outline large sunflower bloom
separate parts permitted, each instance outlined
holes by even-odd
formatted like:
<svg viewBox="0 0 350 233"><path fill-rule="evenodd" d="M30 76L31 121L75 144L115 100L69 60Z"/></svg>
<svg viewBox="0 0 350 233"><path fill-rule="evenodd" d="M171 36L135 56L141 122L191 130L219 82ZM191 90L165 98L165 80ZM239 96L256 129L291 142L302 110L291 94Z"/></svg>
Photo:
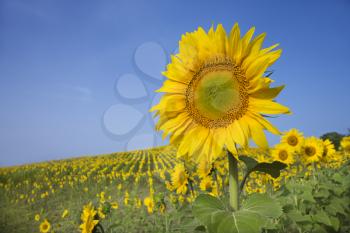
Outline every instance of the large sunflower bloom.
<svg viewBox="0 0 350 233"><path fill-rule="evenodd" d="M258 146L269 147L264 133L264 128L275 134L280 134L279 130L267 121L264 115L289 113L289 109L275 102L274 99L284 87L270 88L271 79L264 76L266 70L281 56L281 50L272 50L279 45L274 45L268 48L262 49L265 33L259 35L252 40L255 28L251 28L242 38L238 24L235 24L228 36L220 23L215 30L212 26L207 34L201 26L196 31L183 35L179 43L179 53L171 57L171 62L163 74L167 79L158 91L165 93L158 104L151 109L159 119L155 129L164 131L163 138L170 134L170 142L180 144L176 156L194 159L197 163L204 159L212 161L219 156L225 146L231 153L236 154L236 144L246 147L251 137Z"/></svg>
<svg viewBox="0 0 350 233"><path fill-rule="evenodd" d="M291 147L294 151L299 152L304 140L303 134L296 129L291 129L291 130L285 133L284 134L281 138L281 142L286 144Z"/></svg>
<svg viewBox="0 0 350 233"><path fill-rule="evenodd" d="M322 157L324 149L322 140L319 139L315 137L309 137L304 140L304 143L301 149L302 160L306 163L311 163L319 161Z"/></svg>
<svg viewBox="0 0 350 233"><path fill-rule="evenodd" d="M272 150L271 154L275 161L279 161L286 164L290 164L289 165L294 163L294 153L293 149L286 144L282 143L275 146Z"/></svg>

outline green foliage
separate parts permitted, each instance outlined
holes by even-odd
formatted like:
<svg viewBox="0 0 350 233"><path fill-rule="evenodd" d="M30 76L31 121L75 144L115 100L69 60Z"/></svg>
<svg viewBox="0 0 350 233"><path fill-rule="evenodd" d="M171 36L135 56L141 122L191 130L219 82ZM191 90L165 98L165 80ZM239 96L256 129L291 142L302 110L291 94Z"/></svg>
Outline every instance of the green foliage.
<svg viewBox="0 0 350 233"><path fill-rule="evenodd" d="M300 177L294 177L288 180L279 192L275 195L282 205L284 213L281 218L278 227L274 232L350 232L350 177L349 166L347 165L338 170L328 169L323 169L316 172L310 178Z"/></svg>
<svg viewBox="0 0 350 233"><path fill-rule="evenodd" d="M254 194L248 197L242 204L241 208L237 211L232 212L226 207L222 201L215 197L205 194L201 194L196 200L193 206L193 213L201 222L207 226L208 233L219 233L223 232L228 233L260 233L264 227L268 225L269 221L274 218L278 218L282 213L281 205L273 199L265 194Z"/></svg>

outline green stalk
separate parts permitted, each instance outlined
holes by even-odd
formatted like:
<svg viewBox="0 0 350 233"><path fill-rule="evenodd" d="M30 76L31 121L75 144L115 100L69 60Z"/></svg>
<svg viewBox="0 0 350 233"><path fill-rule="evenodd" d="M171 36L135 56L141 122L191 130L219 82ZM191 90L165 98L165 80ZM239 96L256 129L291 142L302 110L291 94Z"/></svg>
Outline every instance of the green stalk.
<svg viewBox="0 0 350 233"><path fill-rule="evenodd" d="M236 158L228 151L227 151L229 166L229 202L234 211L237 211L239 206L239 191L238 172L238 162Z"/></svg>

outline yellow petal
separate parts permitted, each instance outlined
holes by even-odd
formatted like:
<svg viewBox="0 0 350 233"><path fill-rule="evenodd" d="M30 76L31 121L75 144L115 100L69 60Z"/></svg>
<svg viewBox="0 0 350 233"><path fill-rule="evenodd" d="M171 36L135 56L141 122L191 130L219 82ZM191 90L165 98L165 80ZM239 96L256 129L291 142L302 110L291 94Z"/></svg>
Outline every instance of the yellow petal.
<svg viewBox="0 0 350 233"><path fill-rule="evenodd" d="M271 100L264 99L260 99L252 98L252 96L249 100L249 107L255 111L260 113L263 114L287 114L291 113L288 107L286 107L276 102L271 101Z"/></svg>
<svg viewBox="0 0 350 233"><path fill-rule="evenodd" d="M263 130L263 126L260 123L253 119L249 120L249 127L253 141L260 147L266 149L268 148L268 143L266 137L266 136Z"/></svg>
<svg viewBox="0 0 350 233"><path fill-rule="evenodd" d="M248 114L248 115L260 123L263 127L269 131L274 134L279 135L281 134L280 131L267 120L259 114L254 113L250 111L246 113Z"/></svg>
<svg viewBox="0 0 350 233"><path fill-rule="evenodd" d="M272 88L263 88L259 89L252 93L250 93L250 96L254 98L261 99L269 99L271 100L277 97L279 93L283 90L285 86L283 85L278 87Z"/></svg>
<svg viewBox="0 0 350 233"><path fill-rule="evenodd" d="M176 94L184 94L186 92L187 86L185 84L169 80L165 80L167 81L164 81L163 86L159 89L155 91L158 92L173 93Z"/></svg>

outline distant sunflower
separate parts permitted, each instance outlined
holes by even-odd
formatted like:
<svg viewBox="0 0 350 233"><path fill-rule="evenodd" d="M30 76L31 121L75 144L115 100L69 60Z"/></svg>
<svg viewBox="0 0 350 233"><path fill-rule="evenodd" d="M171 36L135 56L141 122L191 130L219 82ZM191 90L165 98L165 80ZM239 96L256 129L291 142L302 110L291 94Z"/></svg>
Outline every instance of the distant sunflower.
<svg viewBox="0 0 350 233"><path fill-rule="evenodd" d="M95 217L97 213L97 212L92 205L91 201L88 205L84 206L82 215L81 216L82 223L80 226L81 232L84 233L91 233L97 224L98 224L99 220L96 220Z"/></svg>
<svg viewBox="0 0 350 233"><path fill-rule="evenodd" d="M315 137L309 137L311 138L306 138L304 141L304 143L301 149L302 160L307 163L309 163L316 162L320 160L323 154L323 150L324 150L322 141L319 139Z"/></svg>
<svg viewBox="0 0 350 233"><path fill-rule="evenodd" d="M40 215L38 214L36 214L34 218L36 220L34 221L39 221L40 219Z"/></svg>
<svg viewBox="0 0 350 233"><path fill-rule="evenodd" d="M173 187L179 195L180 194L184 194L187 192L188 178L189 177L187 173L183 164L177 164L174 169L173 173L171 174L171 178Z"/></svg>
<svg viewBox="0 0 350 233"><path fill-rule="evenodd" d="M144 204L147 208L148 213L153 213L154 205L154 201L152 197L146 197L144 200Z"/></svg>
<svg viewBox="0 0 350 233"><path fill-rule="evenodd" d="M283 143L275 146L272 150L271 154L275 161L279 161L286 164L290 164L289 165L294 163L294 151L289 146L284 143Z"/></svg>
<svg viewBox="0 0 350 233"><path fill-rule="evenodd" d="M284 143L291 147L294 151L299 152L304 140L303 134L296 129L291 129L291 130L285 133L284 134L281 139L281 143Z"/></svg>
<svg viewBox="0 0 350 233"><path fill-rule="evenodd" d="M323 162L327 162L331 160L332 160L333 157L336 151L333 143L328 139L322 141L323 143L323 151L322 160Z"/></svg>
<svg viewBox="0 0 350 233"><path fill-rule="evenodd" d="M350 152L350 136L346 136L348 137L343 137L341 141L341 148L346 152Z"/></svg>
<svg viewBox="0 0 350 233"><path fill-rule="evenodd" d="M49 232L51 228L51 224L49 223L47 219L45 219L40 225L40 231L41 233L45 233Z"/></svg>
<svg viewBox="0 0 350 233"><path fill-rule="evenodd" d="M176 156L192 159L198 163L202 160L214 161L220 154L225 147L236 156L236 144L244 147L248 145L248 141L251 137L256 144L262 147L269 147L264 133L264 128L277 135L281 132L265 119L264 115L290 113L288 108L274 101L275 97L279 94L283 86L270 88L271 79L264 75L268 67L272 65L281 55L281 50L273 50L277 45L262 49L265 33L259 35L252 40L255 28L251 28L242 38L238 24L235 24L228 36L220 23L215 30L212 26L207 33L201 26L196 31L183 35L179 43L179 53L171 57L171 62L163 74L167 79L158 91L165 93L158 104L151 109L159 119L155 129L163 131L163 138L170 134L170 143L180 144Z"/></svg>
<svg viewBox="0 0 350 233"><path fill-rule="evenodd" d="M118 202L112 202L111 205L112 209L118 209L119 207L119 206Z"/></svg>

